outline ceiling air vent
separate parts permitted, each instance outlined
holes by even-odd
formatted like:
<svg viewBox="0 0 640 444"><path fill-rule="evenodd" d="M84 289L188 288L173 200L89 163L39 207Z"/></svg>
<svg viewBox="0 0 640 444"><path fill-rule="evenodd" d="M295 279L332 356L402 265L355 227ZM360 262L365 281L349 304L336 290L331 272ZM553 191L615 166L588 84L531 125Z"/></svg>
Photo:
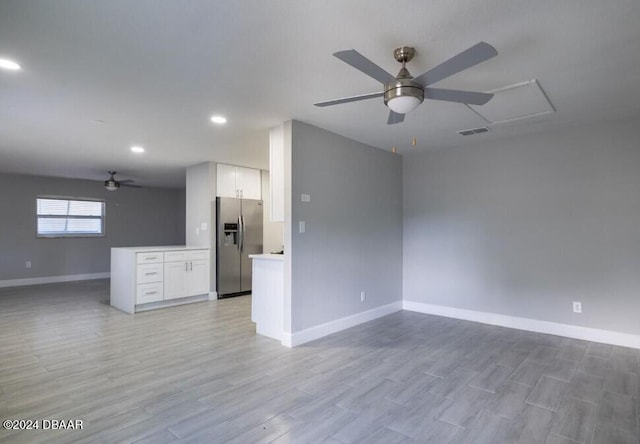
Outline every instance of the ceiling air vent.
<svg viewBox="0 0 640 444"><path fill-rule="evenodd" d="M470 129L457 131L457 133L464 136L468 136L470 135L484 133L488 132L489 129L486 127L479 127L481 128Z"/></svg>

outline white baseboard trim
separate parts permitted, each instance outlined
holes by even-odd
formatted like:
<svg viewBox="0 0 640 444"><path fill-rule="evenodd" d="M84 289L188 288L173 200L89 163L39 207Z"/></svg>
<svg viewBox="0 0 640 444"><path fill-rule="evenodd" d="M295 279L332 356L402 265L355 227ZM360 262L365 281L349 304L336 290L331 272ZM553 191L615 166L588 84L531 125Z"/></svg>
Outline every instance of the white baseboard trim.
<svg viewBox="0 0 640 444"><path fill-rule="evenodd" d="M283 332L282 335L281 344L284 346L291 348L293 347L293 335L289 332Z"/></svg>
<svg viewBox="0 0 640 444"><path fill-rule="evenodd" d="M288 347L294 347L355 326L387 315L402 310L402 300L396 302L335 320L299 331L292 333L283 333L281 343Z"/></svg>
<svg viewBox="0 0 640 444"><path fill-rule="evenodd" d="M72 275L52 276L4 280L0 280L0 288L43 284L64 282L90 280L110 278L110 272L103 272L101 273L78 274Z"/></svg>
<svg viewBox="0 0 640 444"><path fill-rule="evenodd" d="M590 341L640 349L640 336L631 334L580 326L498 314L416 302L408 301L403 301L403 309L405 310L477 322L522 330L555 335Z"/></svg>

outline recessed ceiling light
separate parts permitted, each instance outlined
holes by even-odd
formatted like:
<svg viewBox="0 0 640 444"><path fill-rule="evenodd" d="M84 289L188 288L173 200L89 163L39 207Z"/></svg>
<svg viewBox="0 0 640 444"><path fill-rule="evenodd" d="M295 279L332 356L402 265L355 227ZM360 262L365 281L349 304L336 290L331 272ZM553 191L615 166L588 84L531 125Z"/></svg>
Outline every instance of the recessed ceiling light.
<svg viewBox="0 0 640 444"><path fill-rule="evenodd" d="M2 68L8 70L20 70L21 66L17 63L13 61L6 59L0 58L0 68Z"/></svg>
<svg viewBox="0 0 640 444"><path fill-rule="evenodd" d="M214 123L219 124L224 124L228 121L227 120L224 116L217 115L215 115L211 117L211 121Z"/></svg>
<svg viewBox="0 0 640 444"><path fill-rule="evenodd" d="M130 148L133 153L144 153L145 151L145 149L143 147L139 146L133 146Z"/></svg>

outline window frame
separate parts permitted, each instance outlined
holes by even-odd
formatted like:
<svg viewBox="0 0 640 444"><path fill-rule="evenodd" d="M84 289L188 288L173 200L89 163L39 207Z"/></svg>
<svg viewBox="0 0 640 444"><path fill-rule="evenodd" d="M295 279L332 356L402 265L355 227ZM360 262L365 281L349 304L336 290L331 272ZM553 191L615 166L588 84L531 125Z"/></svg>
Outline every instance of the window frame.
<svg viewBox="0 0 640 444"><path fill-rule="evenodd" d="M35 232L36 238L42 239L65 238L99 238L106 237L106 199L97 198L68 196L50 195L37 195L35 202ZM42 234L38 232L38 219L42 217L45 218L54 218L71 217L68 215L64 216L58 215L40 215L38 212L38 199L47 199L69 201L81 201L98 202L102 204L102 214L100 217L96 216L88 216L74 215L73 218L80 219L101 219L101 233L86 233L78 232L62 233Z"/></svg>

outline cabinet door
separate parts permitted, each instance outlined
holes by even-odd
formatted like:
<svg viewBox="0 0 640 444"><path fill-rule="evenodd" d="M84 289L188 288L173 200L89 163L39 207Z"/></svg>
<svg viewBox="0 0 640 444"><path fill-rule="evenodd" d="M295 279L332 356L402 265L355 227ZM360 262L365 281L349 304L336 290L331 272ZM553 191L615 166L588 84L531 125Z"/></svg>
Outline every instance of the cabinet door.
<svg viewBox="0 0 640 444"><path fill-rule="evenodd" d="M217 163L217 174L216 181L217 189L216 194L220 197L240 197L237 195L236 174L236 167L234 166Z"/></svg>
<svg viewBox="0 0 640 444"><path fill-rule="evenodd" d="M188 296L188 262L172 262L164 264L164 299L173 299Z"/></svg>
<svg viewBox="0 0 640 444"><path fill-rule="evenodd" d="M241 197L247 199L252 199L261 200L261 171L257 169L237 167L236 185L239 190L241 190Z"/></svg>
<svg viewBox="0 0 640 444"><path fill-rule="evenodd" d="M188 281L189 289L188 296L199 295L209 293L210 289L210 279L209 260L195 260L190 262L189 263Z"/></svg>

